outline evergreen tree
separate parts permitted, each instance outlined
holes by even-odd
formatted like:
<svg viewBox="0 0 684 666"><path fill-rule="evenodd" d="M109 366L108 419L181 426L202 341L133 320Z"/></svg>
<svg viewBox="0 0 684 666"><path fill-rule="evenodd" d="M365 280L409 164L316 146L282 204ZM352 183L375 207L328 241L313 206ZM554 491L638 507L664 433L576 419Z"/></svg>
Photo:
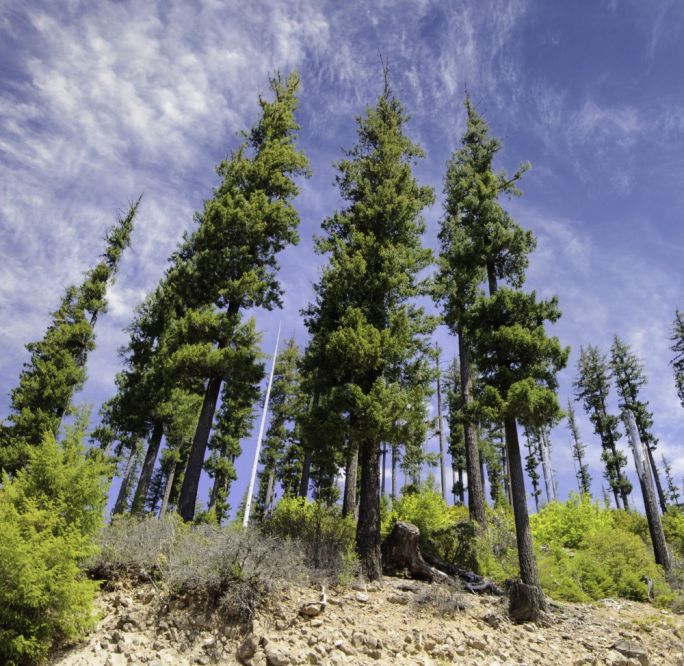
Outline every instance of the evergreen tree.
<svg viewBox="0 0 684 666"><path fill-rule="evenodd" d="M589 495L591 494L591 478L588 465L584 461L584 453L587 447L582 443L576 421L574 408L572 402L568 399L568 409L567 413L568 419L568 426L570 430L573 442L572 445L572 453L573 457L576 462L576 476L580 492Z"/></svg>
<svg viewBox="0 0 684 666"><path fill-rule="evenodd" d="M540 484L540 477L538 470L540 459L540 438L537 429L525 429L526 446L528 453L525 459L525 467L531 482L533 490L530 494L533 498L535 502L535 508L539 512L539 497L541 493Z"/></svg>
<svg viewBox="0 0 684 666"><path fill-rule="evenodd" d="M300 350L293 336L287 341L276 362L269 406L270 416L269 427L266 433L260 459L261 465L255 510L257 517L262 517L272 508L275 495L275 489L280 463L289 448L298 444L294 439L296 423L306 406L307 401L301 385L300 362Z"/></svg>
<svg viewBox="0 0 684 666"><path fill-rule="evenodd" d="M547 336L543 328L546 321L555 322L560 316L556 298L538 302L535 294L521 292L529 255L535 246L534 236L514 222L498 201L501 196L520 194L514 185L528 167L524 165L511 177L493 169L493 160L502 144L490 135L487 125L466 97L467 125L460 150L455 153L448 165L445 190L447 195L447 215L440 232L442 266L440 276L447 323L464 334L483 384L482 408L486 409L490 421L503 420L506 442L522 585L515 588L531 602L526 612L512 595L511 610L516 617L533 619L545 605L533 552L516 419L528 426L538 426L553 419L559 411L556 395L556 374L567 362L568 350L561 347L557 338ZM486 279L490 297L485 297L479 284ZM498 280L503 280L507 286L500 289Z"/></svg>
<svg viewBox="0 0 684 666"><path fill-rule="evenodd" d="M577 376L574 385L576 399L582 402L596 433L601 440L602 456L606 469L604 476L609 484L614 496L616 507L620 509L621 501L624 509L629 509L628 496L633 487L623 472L627 462L626 455L616 447L620 435L618 428L618 418L608 413L607 404L610 387L610 369L606 358L597 347L590 345L585 349L580 348L580 356L577 366Z"/></svg>
<svg viewBox="0 0 684 666"><path fill-rule="evenodd" d="M667 492L669 500L671 504L677 506L679 502L680 493L673 479L672 474L671 465L664 455L662 455L662 462L667 484Z"/></svg>
<svg viewBox="0 0 684 666"><path fill-rule="evenodd" d="M620 400L619 405L623 415L626 409L633 413L640 438L646 449L655 483L661 510L664 514L667 507L665 495L661 483L659 472L655 463L654 454L658 441L651 431L653 424L653 415L648 408L648 403L640 399L640 390L646 383L646 379L643 366L630 347L615 334L611 352L611 366L615 383Z"/></svg>
<svg viewBox="0 0 684 666"><path fill-rule="evenodd" d="M203 212L197 215L198 228L187 243L187 261L172 281L189 308L183 317L204 319L207 335L203 349L196 347L192 350L195 360L215 369L220 366L223 347L228 345L239 325L239 310L255 307L270 309L281 305L281 287L277 278L277 254L288 245L297 242L298 215L291 202L298 193L295 177L308 174L306 157L296 149L295 140L298 128L293 115L297 106L298 74L293 74L285 81L278 76L270 81L275 98L272 103L260 97L261 118L246 136L244 143L218 166L217 171L222 180L213 197L205 202ZM179 504L180 515L186 520L193 519L201 472L223 378L220 372L211 371L207 378L204 400L184 477ZM208 356L208 361L198 357L201 350Z"/></svg>
<svg viewBox="0 0 684 666"><path fill-rule="evenodd" d="M20 376L18 385L11 393L11 413L8 419L9 423L0 427L0 468L13 475L26 463L30 447L41 444L45 432L57 436L64 414L70 413L72 398L85 382L87 354L95 347L94 328L98 315L106 310L106 288L114 278L122 252L128 246L140 199L130 207L126 216L121 218L107 234L105 254L101 262L88 272L80 287L68 286L59 308L53 313L52 320L43 338L26 346L31 356Z"/></svg>
<svg viewBox="0 0 684 666"><path fill-rule="evenodd" d="M680 311L676 309L671 338L672 344L670 348L675 355L671 362L673 369L677 394L683 407L684 407L684 317Z"/></svg>
<svg viewBox="0 0 684 666"><path fill-rule="evenodd" d="M463 398L458 358L454 358L446 377L447 421L449 430L448 447L452 462L452 468L456 477L453 488L454 497L458 499L458 503L462 505L465 503L465 490L464 475L466 471L466 453L462 411L463 407Z"/></svg>
<svg viewBox="0 0 684 666"><path fill-rule="evenodd" d="M255 319L251 318L233 339L235 353L229 368L223 376L224 381L221 394L221 404L215 420L213 433L209 443L210 455L205 464L205 468L214 480L208 506L209 511L213 510L219 523L225 518L229 511L228 499L232 482L237 479L234 463L242 451L241 440L249 435L252 429L254 418L254 406L259 397L259 385L264 376L264 365L258 361L261 355L258 345L260 336L255 332Z"/></svg>
<svg viewBox="0 0 684 666"><path fill-rule="evenodd" d="M362 571L368 579L381 577L379 465L381 443L392 440L394 422L401 406L408 404L398 373L407 361L427 352L427 343L422 337L433 329L433 321L410 302L428 289L418 276L429 265L431 253L420 244L425 225L420 215L423 208L433 201L431 188L419 186L412 175L411 165L424 153L403 133L407 118L400 103L391 92L386 80L385 88L376 105L367 109L366 114L357 120L358 143L338 165L337 183L347 207L326 220L323 227L327 235L318 242L318 252L331 254L331 258L317 287L317 302L307 310L307 323L323 349L332 393L337 404L349 414L350 438L358 445L361 477L359 516L356 540Z"/></svg>

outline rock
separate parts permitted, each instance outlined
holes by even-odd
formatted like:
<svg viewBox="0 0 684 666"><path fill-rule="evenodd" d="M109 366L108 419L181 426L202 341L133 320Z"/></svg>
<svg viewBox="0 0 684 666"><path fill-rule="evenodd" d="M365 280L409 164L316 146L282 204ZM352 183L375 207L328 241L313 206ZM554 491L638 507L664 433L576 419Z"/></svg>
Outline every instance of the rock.
<svg viewBox="0 0 684 666"><path fill-rule="evenodd" d="M630 640L620 640L612 646L614 650L631 659L636 659L643 666L648 666L648 654L644 647L638 642Z"/></svg>
<svg viewBox="0 0 684 666"><path fill-rule="evenodd" d="M253 658L259 646L260 642L259 638L253 634L249 634L240 645L237 650L237 656L240 661L247 661Z"/></svg>
<svg viewBox="0 0 684 666"><path fill-rule="evenodd" d="M484 651L488 649L488 645L483 639L474 637L469 639L468 639L467 643L470 648L480 651Z"/></svg>
<svg viewBox="0 0 684 666"><path fill-rule="evenodd" d="M289 655L271 645L267 645L265 650L266 658L268 666L287 666L291 663L291 659Z"/></svg>
<svg viewBox="0 0 684 666"><path fill-rule="evenodd" d="M355 597L357 601L363 603L367 603L369 600L369 595L361 592L358 592Z"/></svg>
<svg viewBox="0 0 684 666"><path fill-rule="evenodd" d="M501 617L492 613L488 613L482 617L482 621L489 625L491 627L497 629L500 625L502 620Z"/></svg>
<svg viewBox="0 0 684 666"><path fill-rule="evenodd" d="M409 603L409 599L406 595L402 594L394 593L396 594L390 594L387 598L387 602L402 605L406 605Z"/></svg>

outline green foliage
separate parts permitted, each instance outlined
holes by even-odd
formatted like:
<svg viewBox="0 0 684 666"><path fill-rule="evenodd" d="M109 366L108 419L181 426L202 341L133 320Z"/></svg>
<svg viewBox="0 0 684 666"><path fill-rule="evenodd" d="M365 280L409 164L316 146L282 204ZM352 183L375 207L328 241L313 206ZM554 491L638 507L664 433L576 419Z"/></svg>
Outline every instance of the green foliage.
<svg viewBox="0 0 684 666"><path fill-rule="evenodd" d="M564 503L552 502L531 518L532 531L537 543L542 583L546 591L555 598L573 601L585 601L609 597L620 597L642 601L648 600L646 577L653 581L656 596L667 599L670 594L661 570L654 562L645 518L637 513L605 509L585 495L574 495Z"/></svg>
<svg viewBox="0 0 684 666"><path fill-rule="evenodd" d="M628 496L633 488L623 471L627 463L626 456L616 447L620 434L618 430L618 418L608 413L606 406L610 390L610 367L606 358L597 347L590 345L586 348L581 348L577 368L577 376L574 385L576 399L582 401L602 445L602 458L606 467L604 476L608 481L614 496L617 508L620 508L620 497L625 508L628 507Z"/></svg>
<svg viewBox="0 0 684 666"><path fill-rule="evenodd" d="M414 524L419 528L422 542L426 544L430 542L435 533L454 526L456 522L441 494L433 490L428 489L415 493L405 494L393 504L393 509L386 522L384 531L389 532L396 521L404 521Z"/></svg>
<svg viewBox="0 0 684 666"><path fill-rule="evenodd" d="M552 502L543 507L539 512L531 516L530 521L534 536L539 542L547 545L557 544L565 548L577 549L582 546L587 535L599 530L610 529L613 525L613 516L611 512L606 510L596 501L592 501L590 496L573 494L565 503ZM624 514L627 512L618 512Z"/></svg>
<svg viewBox="0 0 684 666"><path fill-rule="evenodd" d="M670 348L674 355L671 363L674 375L676 390L682 406L684 406L684 315L678 310L676 310L675 319L673 323L671 339L672 344Z"/></svg>
<svg viewBox="0 0 684 666"><path fill-rule="evenodd" d="M666 542L673 548L676 555L680 560L684 560L684 511L671 508L662 516L662 521Z"/></svg>
<svg viewBox="0 0 684 666"><path fill-rule="evenodd" d="M105 504L108 467L96 456L85 457L81 444L82 431L74 430L59 444L51 434L45 434L41 444L28 451L28 464L11 479L5 474L0 491L0 629L0 661L4 664L28 664L43 660L53 644L78 638L93 624L92 601L98 585L82 576L79 564L96 552L94 537L101 524Z"/></svg>
<svg viewBox="0 0 684 666"><path fill-rule="evenodd" d="M263 531L267 534L296 541L302 544L309 565L335 579L352 573L355 566L354 541L355 535L355 523L351 516L342 518L337 507L328 507L319 502L310 502L300 497L283 497L271 515L263 524Z"/></svg>

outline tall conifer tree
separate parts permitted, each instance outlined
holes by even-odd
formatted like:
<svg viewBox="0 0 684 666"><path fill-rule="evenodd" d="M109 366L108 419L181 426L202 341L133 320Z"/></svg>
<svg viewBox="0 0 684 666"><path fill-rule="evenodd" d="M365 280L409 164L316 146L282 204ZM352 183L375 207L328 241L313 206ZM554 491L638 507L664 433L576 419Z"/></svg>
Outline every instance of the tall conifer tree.
<svg viewBox="0 0 684 666"><path fill-rule="evenodd" d="M295 177L308 174L308 159L294 146L298 128L294 116L298 101L299 77L294 73L286 80L276 77L270 81L275 98L272 102L260 97L261 118L245 136L245 142L218 166L217 172L222 181L196 218L199 225L188 244L188 266L177 287L185 293L190 309L184 317L193 317L193 309L200 312L210 330L205 349L214 368L221 364L222 354L240 324L239 313L244 308L261 307L268 309L281 306L282 291L277 275L277 254L288 245L297 242L298 215L292 202L298 193ZM179 504L180 515L187 520L193 519L202 467L223 379L219 371L208 374L204 400L184 477ZM210 333L221 330L220 338Z"/></svg>
<svg viewBox="0 0 684 666"><path fill-rule="evenodd" d="M602 445L602 458L606 467L605 477L609 483L614 496L616 507L620 508L620 499L625 510L629 509L628 496L633 487L623 472L627 462L625 454L617 448L617 444L620 434L618 430L618 418L608 413L607 403L610 389L610 369L607 359L596 346L589 345L586 349L581 347L577 368L577 375L574 385L576 399L582 402Z"/></svg>
<svg viewBox="0 0 684 666"><path fill-rule="evenodd" d="M654 454L658 441L651 431L653 424L653 415L648 408L648 402L643 401L640 397L640 390L646 383L643 365L628 345L615 334L611 352L611 365L614 379L620 401L619 406L622 411L628 410L633 413L640 438L645 447L655 482L660 507L662 512L666 512L667 504L658 469L655 463Z"/></svg>
<svg viewBox="0 0 684 666"><path fill-rule="evenodd" d="M683 407L684 407L684 315L678 310L676 310L672 331L671 340L672 344L670 348L675 355L671 362L673 368L675 383L677 394Z"/></svg>
<svg viewBox="0 0 684 666"><path fill-rule="evenodd" d="M72 398L85 382L87 355L95 346L94 327L99 315L106 310L106 290L116 274L122 253L129 245L134 222L140 202L140 197L107 233L105 252L101 261L85 274L85 279L79 287L72 286L67 289L59 308L53 313L52 320L42 340L27 345L30 356L20 376L18 386L11 392L11 411L8 424L0 426L0 468L12 474L25 465L30 448L39 445L45 433L57 435L63 417L70 412Z"/></svg>
<svg viewBox="0 0 684 666"><path fill-rule="evenodd" d="M386 76L384 89L375 106L367 108L365 115L357 120L358 142L338 165L337 183L346 207L322 223L326 236L317 243L319 252L330 254L330 262L317 289L317 303L307 311L309 326L315 328L323 313L336 309L335 317L328 317L322 342L334 385L335 400L349 413L351 438L358 444L361 479L359 515L356 540L362 571L368 579L381 577L379 466L381 443L391 439L398 406L408 403L397 372L407 361L429 351L424 336L432 330L433 322L411 301L428 289L418 276L430 264L431 254L420 242L425 227L420 211L434 200L432 190L417 183L412 174L412 166L424 152L404 134L407 117L400 103L390 90Z"/></svg>
<svg viewBox="0 0 684 666"><path fill-rule="evenodd" d="M588 465L584 461L584 453L587 447L582 443L576 421L574 406L569 398L567 413L568 421L568 425L572 438L572 455L576 463L576 476L580 492L589 495L591 494L591 478Z"/></svg>

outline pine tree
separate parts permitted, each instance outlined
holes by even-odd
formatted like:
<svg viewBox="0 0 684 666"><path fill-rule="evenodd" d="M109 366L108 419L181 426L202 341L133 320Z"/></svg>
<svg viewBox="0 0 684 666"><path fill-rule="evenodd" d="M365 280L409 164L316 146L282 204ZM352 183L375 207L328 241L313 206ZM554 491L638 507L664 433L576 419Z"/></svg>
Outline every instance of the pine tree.
<svg viewBox="0 0 684 666"><path fill-rule="evenodd" d="M662 462L667 484L667 492L669 500L672 505L677 506L679 503L680 492L674 481L672 474L671 465L664 455L662 455Z"/></svg>
<svg viewBox="0 0 684 666"><path fill-rule="evenodd" d="M540 477L538 470L540 459L540 438L537 429L525 429L526 446L528 453L525 459L525 467L531 482L533 490L530 494L533 498L535 502L535 508L539 512L539 497L541 493L540 484Z"/></svg>
<svg viewBox="0 0 684 666"><path fill-rule="evenodd" d="M261 354L258 346L260 335L256 332L254 319L250 318L247 323L240 328L232 340L233 356L231 362L222 375L224 381L221 394L221 405L215 418L214 429L209 443L210 455L205 464L205 468L213 479L213 484L208 505L208 511L214 511L218 524L224 519L230 510L228 499L232 482L237 479L234 462L242 451L241 440L249 435L252 429L254 418L254 407L259 397L259 385L264 376L264 365L259 361Z"/></svg>
<svg viewBox="0 0 684 666"><path fill-rule="evenodd" d="M40 444L46 432L57 436L63 416L70 413L72 398L85 382L87 355L95 348L94 328L98 315L106 310L106 289L115 276L123 250L128 246L140 199L130 207L126 216L121 218L107 234L104 259L87 273L80 287L68 286L59 308L52 314L52 321L42 339L25 346L31 355L20 376L18 385L11 393L11 413L8 419L9 423L0 427L0 468L11 474L15 473L26 463L29 449Z"/></svg>
<svg viewBox="0 0 684 666"><path fill-rule="evenodd" d="M173 281L189 307L184 317L204 319L209 330L202 349L210 356L209 366L219 366L222 347L227 345L239 324L239 311L255 307L273 308L281 305L282 290L277 278L277 254L288 245L297 242L298 215L291 202L299 192L295 177L308 174L306 157L296 149L295 140L298 128L293 115L297 107L298 75L292 74L285 82L279 76L270 81L275 98L272 102L260 97L261 118L246 136L244 143L218 166L217 171L222 180L213 197L205 202L203 212L197 215L198 228L188 242L188 260ZM180 515L187 521L193 518L206 450L223 379L220 373L210 372L208 376L204 399L184 477L179 504ZM193 349L196 361L202 361L199 347Z"/></svg>
<svg viewBox="0 0 684 666"><path fill-rule="evenodd" d="M623 414L627 410L631 411L634 416L639 436L646 449L655 483L661 510L664 514L667 508L666 498L662 486L658 469L655 463L654 454L658 441L651 431L653 424L653 414L648 409L648 403L640 399L640 390L646 383L646 379L643 366L630 347L615 334L611 352L611 366L615 383L620 400L619 406Z"/></svg>
<svg viewBox="0 0 684 666"><path fill-rule="evenodd" d="M684 315L677 309L675 315L675 320L673 324L672 334L670 338L672 344L670 348L675 355L671 362L673 369L677 394L683 407L684 407Z"/></svg>
<svg viewBox="0 0 684 666"><path fill-rule="evenodd" d="M591 494L591 478L588 465L584 461L584 453L587 447L582 443L576 421L574 408L572 402L568 399L568 409L567 413L568 419L568 426L570 430L573 442L572 445L572 453L573 457L576 462L576 476L580 492L589 495Z"/></svg>
<svg viewBox="0 0 684 666"><path fill-rule="evenodd" d="M458 358L454 358L446 377L447 419L449 431L448 446L452 461L452 468L456 477L453 487L454 499L458 498L458 503L462 505L465 503L465 492L464 475L466 471L466 453L462 411L463 407L462 388L460 381L460 371Z"/></svg>
<svg viewBox="0 0 684 666"><path fill-rule="evenodd" d="M372 580L381 577L379 465L381 443L392 439L397 405L409 403L397 374L407 361L427 352L427 343L423 338L433 327L433 322L411 301L428 289L418 276L430 263L431 253L420 244L425 225L420 213L433 199L432 189L417 184L412 174L412 164L424 154L403 132L407 118L400 103L391 92L386 78L385 88L376 105L367 109L365 115L357 120L358 143L338 165L337 183L347 207L326 220L322 225L327 235L318 242L318 251L332 256L317 288L317 303L307 311L307 322L314 336L319 335L336 403L348 410L350 421L350 436L358 446L361 477L359 514L356 542L363 575Z"/></svg>
<svg viewBox="0 0 684 666"><path fill-rule="evenodd" d="M626 455L616 447L620 435L618 428L618 418L608 413L607 404L610 387L610 369L606 358L597 347L590 345L585 349L580 347L580 356L577 366L577 376L574 385L576 399L582 402L596 433L600 437L602 448L602 458L606 467L604 476L609 484L614 496L616 507L620 509L621 501L624 509L629 510L628 496L633 487L623 472L627 462Z"/></svg>
<svg viewBox="0 0 684 666"><path fill-rule="evenodd" d="M446 179L447 215L440 232L442 250L441 283L442 299L450 299L445 310L447 325L461 327L483 384L482 404L491 421L502 420L504 424L522 585L511 598L511 612L520 619L534 619L545 605L533 551L516 420L528 426L538 426L553 419L558 412L556 372L565 366L569 350L562 348L556 338L547 336L543 328L546 321L555 322L560 316L556 298L538 302L535 294L521 292L529 255L535 246L534 236L514 222L498 201L501 196L520 194L514 185L528 167L524 165L511 177L493 170L493 160L502 144L490 135L487 125L466 97L467 125L461 148L449 162ZM485 297L479 284L486 279L490 297ZM498 280L503 280L507 286L501 289Z"/></svg>
<svg viewBox="0 0 684 666"><path fill-rule="evenodd" d="M269 406L270 416L269 427L266 433L260 459L261 466L255 511L257 517L264 517L273 506L276 482L280 463L290 446L296 446L298 442L294 441L295 427L302 411L306 410L306 397L303 392L299 367L301 353L293 336L287 341L276 362Z"/></svg>

